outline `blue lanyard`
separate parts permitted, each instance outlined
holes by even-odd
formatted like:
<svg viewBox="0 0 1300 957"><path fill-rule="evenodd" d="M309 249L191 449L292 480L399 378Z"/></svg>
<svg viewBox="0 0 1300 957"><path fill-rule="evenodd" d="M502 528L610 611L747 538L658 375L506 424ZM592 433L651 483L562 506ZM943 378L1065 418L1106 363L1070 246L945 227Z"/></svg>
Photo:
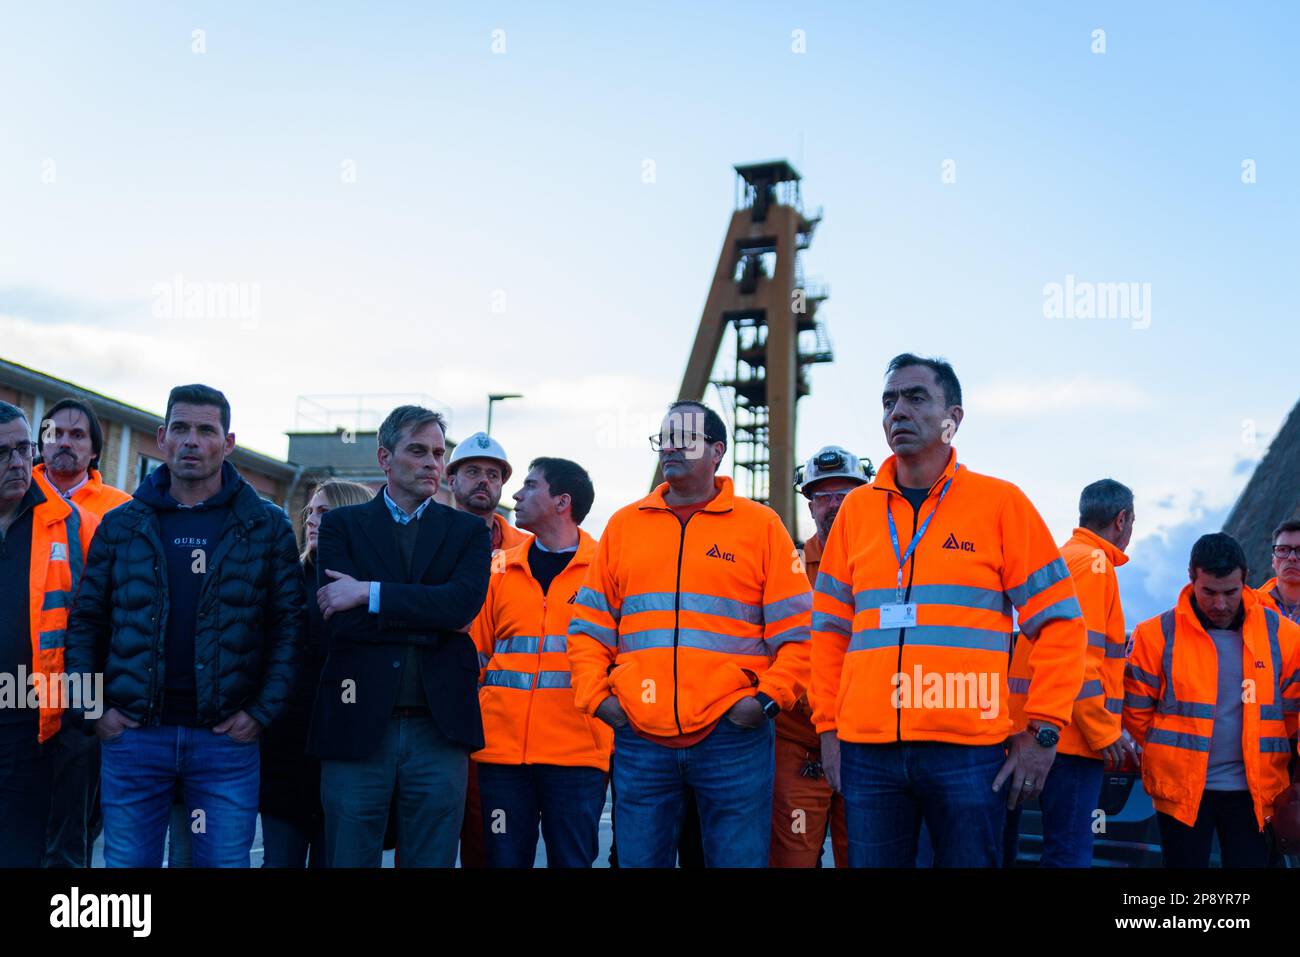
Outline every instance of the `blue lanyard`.
<svg viewBox="0 0 1300 957"><path fill-rule="evenodd" d="M1300 625L1300 603L1288 610L1286 603L1281 594L1280 588L1275 586L1271 593L1271 595L1277 603L1282 616Z"/></svg>
<svg viewBox="0 0 1300 957"><path fill-rule="evenodd" d="M896 601L903 602L903 569L928 529L932 520L948 491L960 465L956 464L952 475L943 486L934 509L922 524L909 543L905 553L901 552L896 525L892 515L892 511L887 498L886 509L889 531L898 566L896 596Z"/></svg>

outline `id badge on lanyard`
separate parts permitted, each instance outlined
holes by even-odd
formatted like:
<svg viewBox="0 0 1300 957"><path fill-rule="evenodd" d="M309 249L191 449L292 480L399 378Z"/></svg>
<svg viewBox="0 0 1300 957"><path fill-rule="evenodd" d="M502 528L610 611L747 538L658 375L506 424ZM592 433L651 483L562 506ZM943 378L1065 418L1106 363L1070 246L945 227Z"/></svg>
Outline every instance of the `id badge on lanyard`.
<svg viewBox="0 0 1300 957"><path fill-rule="evenodd" d="M908 628L916 626L917 606L915 602L883 604L879 609L880 623L879 627L883 629L900 628Z"/></svg>

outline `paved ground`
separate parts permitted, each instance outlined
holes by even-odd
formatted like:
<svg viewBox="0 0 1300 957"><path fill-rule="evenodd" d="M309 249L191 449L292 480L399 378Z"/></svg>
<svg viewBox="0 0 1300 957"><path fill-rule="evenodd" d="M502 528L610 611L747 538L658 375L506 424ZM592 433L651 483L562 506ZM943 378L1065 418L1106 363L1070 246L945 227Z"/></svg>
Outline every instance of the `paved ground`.
<svg viewBox="0 0 1300 957"><path fill-rule="evenodd" d="M595 867L608 867L608 858L612 835L610 819L611 806L608 800L600 821L600 850ZM263 862L261 823L259 818L257 830L251 854L251 867L261 867ZM102 836L95 846L93 867L103 867L103 842ZM536 861L536 867L544 867L546 860L544 842L540 841ZM832 867L833 863L828 840L823 857L823 867ZM384 867L393 867L393 852L389 851L384 854Z"/></svg>

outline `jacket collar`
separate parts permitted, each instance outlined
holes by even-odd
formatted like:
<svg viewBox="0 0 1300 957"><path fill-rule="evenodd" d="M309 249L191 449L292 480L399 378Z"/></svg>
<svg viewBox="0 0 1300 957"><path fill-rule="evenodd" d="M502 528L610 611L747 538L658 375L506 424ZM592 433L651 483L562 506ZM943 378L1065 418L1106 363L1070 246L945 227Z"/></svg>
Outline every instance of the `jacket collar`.
<svg viewBox="0 0 1300 957"><path fill-rule="evenodd" d="M817 562L820 562L823 552L823 547L820 538L816 532L804 542L803 549L803 561L805 565Z"/></svg>
<svg viewBox="0 0 1300 957"><path fill-rule="evenodd" d="M1102 550L1111 564L1117 567L1126 563L1129 559L1128 555L1091 530L1080 527L1076 527L1073 531L1070 541L1079 543L1089 547Z"/></svg>
<svg viewBox="0 0 1300 957"><path fill-rule="evenodd" d="M411 575L407 578L393 542L392 529L397 523L385 499L386 487L375 494L369 503L358 507L369 509L369 520L362 522L363 531L396 582L420 582L447 534L450 524L448 517L454 510L431 498L422 504L423 513L416 519L417 531L411 566Z"/></svg>
<svg viewBox="0 0 1300 957"><path fill-rule="evenodd" d="M874 480L871 484L871 488L897 494L902 494L897 482L897 455L891 455L882 464ZM930 494L933 495L950 478L956 474L958 467L955 447L950 447L949 457L943 471L930 488Z"/></svg>
<svg viewBox="0 0 1300 957"><path fill-rule="evenodd" d="M432 496L426 499L411 512L407 512L392 499L385 485L381 490L380 495L392 519L399 524L407 524L412 521L418 521L434 499Z"/></svg>
<svg viewBox="0 0 1300 957"><path fill-rule="evenodd" d="M1246 644L1258 657L1265 648L1255 646L1255 640L1266 641L1264 615L1267 607L1249 586L1242 586L1242 612L1241 633ZM1182 587L1176 607L1176 618L1183 627L1189 627L1208 636L1208 630L1202 623L1193 602L1194 592L1190 583Z"/></svg>
<svg viewBox="0 0 1300 957"><path fill-rule="evenodd" d="M238 486L226 504L237 521L247 527L251 527L264 519L263 501L255 490L240 474L233 464L227 460L223 465L223 489L235 482ZM147 501L140 499L138 490L132 500L119 507L124 510L134 509L137 527L142 526L152 518L156 517L157 509Z"/></svg>
<svg viewBox="0 0 1300 957"><path fill-rule="evenodd" d="M42 521L45 525L53 525L65 521L72 511L72 507L48 481L44 474L33 469L31 485L26 495L35 497L30 506L33 511L33 521Z"/></svg>
<svg viewBox="0 0 1300 957"><path fill-rule="evenodd" d="M88 495L98 493L103 487L102 477L99 471L92 468L87 470L86 476L71 495L74 500L77 495L84 494ZM62 497L62 493L55 489L48 476L46 463L42 463L34 467L33 474L41 476L49 487Z"/></svg>
<svg viewBox="0 0 1300 957"><path fill-rule="evenodd" d="M717 494L701 510L708 512L727 512L732 510L735 496L733 480L727 476L715 476L714 483ZM666 503L665 496L669 488L668 482L663 482L647 496L636 504L639 509L671 510L672 506Z"/></svg>
<svg viewBox="0 0 1300 957"><path fill-rule="evenodd" d="M594 559L597 546L597 541L583 529L579 527L579 543L573 558L569 564L569 568L580 566L590 565ZM521 566L528 571L528 556L533 546L536 542L536 536L532 536L525 542L505 552L505 567Z"/></svg>

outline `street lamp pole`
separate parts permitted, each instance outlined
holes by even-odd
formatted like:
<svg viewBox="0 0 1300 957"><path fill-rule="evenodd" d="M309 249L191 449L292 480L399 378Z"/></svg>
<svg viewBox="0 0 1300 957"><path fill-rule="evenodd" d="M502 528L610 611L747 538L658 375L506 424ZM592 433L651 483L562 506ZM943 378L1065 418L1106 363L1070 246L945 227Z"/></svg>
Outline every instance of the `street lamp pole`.
<svg viewBox="0 0 1300 957"><path fill-rule="evenodd" d="M488 394L488 404L486 434L490 436L492 427L493 407L496 402L510 399L523 398L522 394Z"/></svg>

